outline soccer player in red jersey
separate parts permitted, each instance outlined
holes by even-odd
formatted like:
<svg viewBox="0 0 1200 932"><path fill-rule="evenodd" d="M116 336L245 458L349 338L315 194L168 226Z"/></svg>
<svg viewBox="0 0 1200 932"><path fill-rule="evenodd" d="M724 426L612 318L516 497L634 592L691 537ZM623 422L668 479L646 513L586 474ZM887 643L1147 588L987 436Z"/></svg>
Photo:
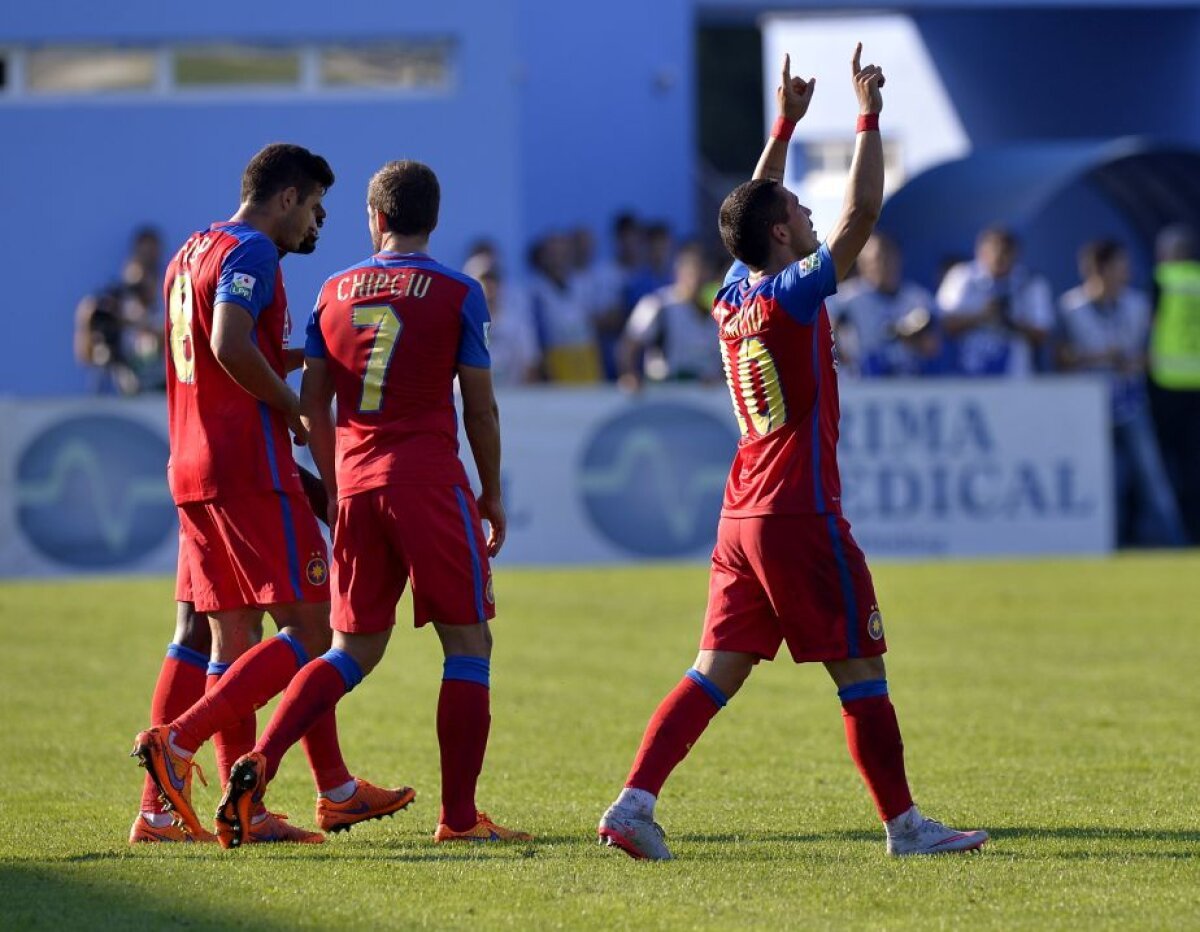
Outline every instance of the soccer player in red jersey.
<svg viewBox="0 0 1200 932"><path fill-rule="evenodd" d="M434 261L426 252L438 219L441 191L433 170L413 160L387 163L368 183L368 216L375 255L325 281L307 330L305 373L301 393L314 459L337 506L333 575L333 648L303 668L290 685L254 751L236 762L217 814L217 834L225 848L242 844L249 814L257 807L286 750L379 663L392 632L397 602L411 579L415 626L433 625L445 653L437 719L442 775L442 806L434 841L525 841L530 835L500 826L476 808L475 793L489 733L490 621L495 614L489 559L503 544L506 526L500 483L500 435L487 346L488 312L480 284ZM476 503L460 460L453 386L457 376L462 399L464 426L483 489ZM481 516L490 522L490 535L484 539ZM336 427L329 409L337 397Z"/></svg>
<svg viewBox="0 0 1200 932"><path fill-rule="evenodd" d="M732 401L742 435L727 484L711 568L708 605L698 660L652 716L624 789L599 822L599 839L637 858L663 860L672 857L653 813L665 780L760 660L772 660L783 642L797 663L822 661L838 688L849 750L885 824L889 854L921 854L979 848L988 838L984 831L958 832L921 815L912 800L905 773L902 740L885 679L883 626L868 567L841 513L837 459L839 405L832 332L824 301L851 270L878 217L883 197L883 159L878 124L884 75L875 65L860 67L861 43L852 57L853 84L861 112L844 209L826 243L819 242L807 209L781 185L789 137L810 104L816 80L792 79L786 56L777 96L779 115L752 179L734 190L720 208L720 229L725 245L736 260L716 298L714 308Z"/></svg>
<svg viewBox="0 0 1200 932"><path fill-rule="evenodd" d="M212 641L208 616L194 609L185 547L181 546L177 577L175 632L159 671L152 697L149 723L156 724L172 721L216 686L234 658L220 655L210 657ZM177 824L166 809L157 786L148 772L144 778L140 810L130 829L129 843L183 843L197 841L216 842L216 836L208 831L194 837ZM229 767L235 759L253 745L256 734L256 718L251 714L242 721L234 732L222 732L215 736L218 770L222 786L227 782ZM322 522L327 522L328 500L323 482L309 471L300 466L300 478L312 512ZM293 252L306 255L315 251L319 233L313 229ZM303 349L286 352L286 369L291 371L303 365ZM261 613L248 640L258 644L262 634ZM317 216L317 227L323 223L323 216Z"/></svg>
<svg viewBox="0 0 1200 932"><path fill-rule="evenodd" d="M205 696L171 721L138 734L134 751L189 835L198 840L206 835L189 799L193 754L204 741L217 734L219 758L233 759L254 741L254 711L283 688L299 668L329 645L327 551L305 497L291 449L291 431L302 444L308 435L299 414L299 398L286 383L289 320L279 258L314 241L325 214L321 201L334 176L325 160L298 146L273 143L251 159L242 179L242 202L234 218L191 235L166 272L168 401L171 455L167 474L181 524L181 563L176 598L209 615L215 659L234 661ZM324 830L337 829L405 807L414 797L411 789L384 790L350 776L341 755L333 715L317 721L303 739L318 787L317 821ZM247 834L250 841L322 842L320 833L302 831L263 809L254 813ZM264 608L280 628L279 636L257 643Z"/></svg>

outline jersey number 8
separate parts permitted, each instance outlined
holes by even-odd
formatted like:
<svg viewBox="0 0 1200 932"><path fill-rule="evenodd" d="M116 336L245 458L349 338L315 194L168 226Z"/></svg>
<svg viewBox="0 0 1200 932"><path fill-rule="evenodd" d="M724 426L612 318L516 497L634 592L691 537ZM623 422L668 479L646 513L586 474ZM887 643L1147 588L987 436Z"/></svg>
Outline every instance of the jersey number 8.
<svg viewBox="0 0 1200 932"><path fill-rule="evenodd" d="M170 349L174 370L178 381L191 385L195 379L195 355L192 331L193 309L193 294L190 276L185 273L180 273L174 279L171 286L169 305L170 333Z"/></svg>

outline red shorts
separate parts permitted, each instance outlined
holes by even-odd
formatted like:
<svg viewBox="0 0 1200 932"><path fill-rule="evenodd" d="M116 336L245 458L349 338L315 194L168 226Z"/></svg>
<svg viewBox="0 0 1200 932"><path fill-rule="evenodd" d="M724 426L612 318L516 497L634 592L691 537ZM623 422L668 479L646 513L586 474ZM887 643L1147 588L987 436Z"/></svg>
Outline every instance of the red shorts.
<svg viewBox="0 0 1200 932"><path fill-rule="evenodd" d="M848 522L836 515L771 515L759 517L721 518L711 567L709 599L700 649L751 653L772 660L785 640L795 662L840 660L879 655L886 651L882 621L865 557L851 536Z"/></svg>
<svg viewBox="0 0 1200 932"><path fill-rule="evenodd" d="M194 602L196 610L207 612L294 602L324 602L329 600L327 549L305 495L269 492L222 500L182 504L177 509L180 522L180 555L175 599Z"/></svg>
<svg viewBox="0 0 1200 932"><path fill-rule="evenodd" d="M415 627L431 622L450 624L479 624L496 616L491 574L481 522L471 490L457 486L391 485L349 496L339 501L333 548L333 601L331 624L335 630L350 633L375 633L389 629L395 622L395 610L408 579L412 580Z"/></svg>

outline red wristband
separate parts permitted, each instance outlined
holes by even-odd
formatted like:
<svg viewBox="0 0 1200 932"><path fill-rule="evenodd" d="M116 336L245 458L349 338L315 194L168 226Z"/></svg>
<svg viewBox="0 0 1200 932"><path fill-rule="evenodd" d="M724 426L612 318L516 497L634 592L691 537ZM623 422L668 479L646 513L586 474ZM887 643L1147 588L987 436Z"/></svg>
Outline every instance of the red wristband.
<svg viewBox="0 0 1200 932"><path fill-rule="evenodd" d="M879 115L876 113L859 115L857 121L856 132L872 131L879 132Z"/></svg>
<svg viewBox="0 0 1200 932"><path fill-rule="evenodd" d="M770 133L771 138L785 140L789 140L793 134L796 123L788 120L782 116L778 116L775 120Z"/></svg>

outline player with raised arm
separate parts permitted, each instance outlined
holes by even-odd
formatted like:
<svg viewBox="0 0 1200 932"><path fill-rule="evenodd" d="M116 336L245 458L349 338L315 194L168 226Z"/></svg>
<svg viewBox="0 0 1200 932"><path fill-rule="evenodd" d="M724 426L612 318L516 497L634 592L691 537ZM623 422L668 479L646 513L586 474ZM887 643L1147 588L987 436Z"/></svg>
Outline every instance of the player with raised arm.
<svg viewBox="0 0 1200 932"><path fill-rule="evenodd" d="M709 597L698 659L652 716L624 789L599 821L599 840L636 858L663 860L672 857L653 812L661 788L718 711L734 696L759 660L772 660L785 641L795 662L822 662L838 687L849 750L885 824L889 855L925 854L979 848L989 837L982 831L958 832L922 815L913 803L906 778L901 737L885 679L883 626L868 567L841 513L837 452L839 409L832 332L824 301L851 270L878 217L883 197L883 159L878 124L884 75L876 65L860 66L861 43L853 53L852 80L860 108L856 146L843 211L826 243L819 242L807 209L781 184L790 134L810 104L816 81L792 78L787 56L777 97L779 114L753 177L728 195L720 210L720 232L735 261L713 306L733 405L742 435L727 483L711 569Z"/></svg>
<svg viewBox="0 0 1200 932"><path fill-rule="evenodd" d="M282 689L310 656L329 646L327 550L305 496L292 452L290 430L302 444L308 435L299 415L299 398L284 380L290 351L286 349L289 319L279 257L313 242L325 214L322 200L334 177L327 162L302 147L275 143L258 152L243 174L241 205L232 219L193 234L170 263L166 277L170 459L167 474L181 524L181 565L176 598L209 615L215 657L233 660L213 689L168 724L158 724L136 736L134 751L189 835L200 840L206 833L191 804L190 783L196 749L211 736L222 735L225 755L239 742L253 746L253 712ZM351 777L342 758L333 715L316 722L304 741L318 789L317 821L326 831L390 813L412 801L411 788L385 790ZM282 817L261 809L253 814L247 838L255 842L294 841L318 844L324 836L288 825ZM280 628L278 637L257 642L264 608Z"/></svg>
<svg viewBox="0 0 1200 932"><path fill-rule="evenodd" d="M388 162L368 183L368 219L375 255L325 281L308 327L301 399L315 461L337 506L332 574L334 647L299 671L254 750L236 763L217 813L217 834L226 848L242 845L249 816L257 807L286 750L380 662L391 634L397 602L411 579L416 627L432 623L445 654L437 717L442 776L442 807L433 841L526 841L530 835L499 826L475 806L475 789L484 758L489 729L490 621L495 615L489 560L503 545L506 523L500 487L500 435L487 346L488 311L479 283L434 261L426 252L438 219L441 191L434 171L417 161ZM453 387L456 376L461 390L464 426L483 489L476 504L460 459ZM490 521L490 535L484 539L480 516ZM337 397L336 427L329 409Z"/></svg>

